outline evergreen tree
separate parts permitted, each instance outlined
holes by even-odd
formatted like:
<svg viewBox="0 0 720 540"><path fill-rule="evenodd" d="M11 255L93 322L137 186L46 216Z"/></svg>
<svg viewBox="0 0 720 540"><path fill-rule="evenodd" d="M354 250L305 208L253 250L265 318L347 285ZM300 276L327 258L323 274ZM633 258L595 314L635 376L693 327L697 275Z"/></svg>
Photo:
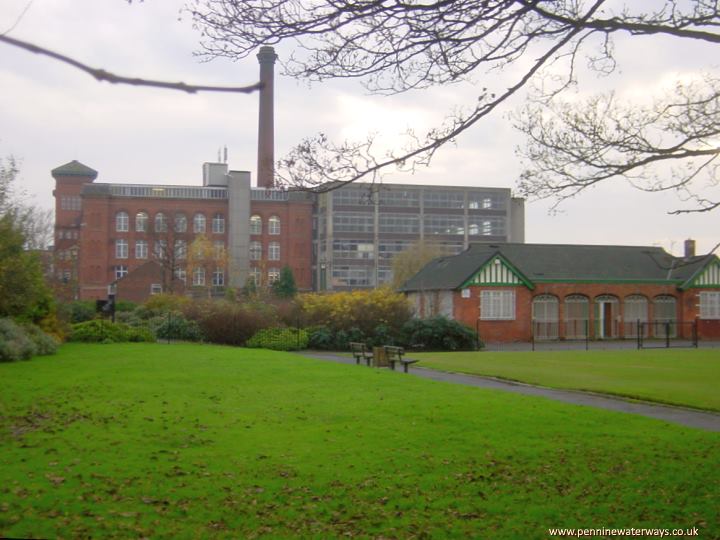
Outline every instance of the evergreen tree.
<svg viewBox="0 0 720 540"><path fill-rule="evenodd" d="M273 283L272 288L274 294L280 298L291 298L295 296L297 292L297 288L292 270L286 265L281 270L279 279Z"/></svg>

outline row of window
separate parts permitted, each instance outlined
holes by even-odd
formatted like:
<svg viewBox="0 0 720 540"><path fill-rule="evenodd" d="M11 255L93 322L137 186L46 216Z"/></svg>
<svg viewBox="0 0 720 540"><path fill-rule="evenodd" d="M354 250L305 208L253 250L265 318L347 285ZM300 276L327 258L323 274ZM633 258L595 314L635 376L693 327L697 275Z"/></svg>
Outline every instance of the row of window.
<svg viewBox="0 0 720 540"><path fill-rule="evenodd" d="M128 232L130 229L130 218L127 212L121 211L115 215L115 230L118 232ZM169 225L169 218L164 212L159 212L154 216L153 223L153 228L155 232L167 232ZM149 218L148 213L142 211L135 214L135 231L140 232L148 232ZM174 231L180 233L185 233L188 229L188 217L183 213L178 213L174 215L173 226ZM205 215L201 213L196 213L193 217L192 224L194 233L206 233L207 220ZM221 234L225 232L225 217L219 213L215 213L211 221L212 227L212 233Z"/></svg>
<svg viewBox="0 0 720 540"><path fill-rule="evenodd" d="M420 208L420 189L415 188L397 189L381 189L376 193L367 188L352 187L339 189L333 192L333 205L373 205L377 203L381 206L388 206L416 208ZM467 205L467 209L503 209L506 199L504 195L500 193L480 192L468 191L466 204L466 192L460 191L425 189L422 198L424 207L431 208L444 208L463 209Z"/></svg>
<svg viewBox="0 0 720 540"><path fill-rule="evenodd" d="M426 214L421 222L420 215L382 214L379 217L378 229L380 233L419 234L421 229L427 235L457 235L464 236L466 231L465 217L460 215ZM335 212L333 216L333 228L335 232L342 232L353 233L358 232L373 233L375 229L375 218L374 214L362 212ZM472 236L503 236L505 232L505 217L499 216L485 217L469 216L467 224L467 235Z"/></svg>
<svg viewBox="0 0 720 540"><path fill-rule="evenodd" d="M279 235L281 232L281 224L279 216L272 216L268 219L267 226L268 234L273 235ZM258 235L262 234L263 226L262 217L258 215L252 215L250 219L250 234Z"/></svg>
<svg viewBox="0 0 720 540"><path fill-rule="evenodd" d="M117 232L130 232L130 215L124 211L119 211L115 217L115 228ZM145 233L148 229L149 217L148 213L140 211L135 216L135 231ZM168 232L168 218L162 211L154 215L154 232ZM206 216L202 213L197 213L192 217L193 233L206 233ZM188 232L188 220L186 215L178 212L174 217L174 231L180 233ZM215 213L212 219L212 232L218 234L225 233L225 217L220 213ZM281 235L281 222L279 216L271 216L267 222L267 230L269 235ZM254 215L250 219L250 234L262 234L263 228L262 216Z"/></svg>
<svg viewBox="0 0 720 540"><path fill-rule="evenodd" d="M593 300L596 307L595 319L602 318L610 322L618 323L621 319L631 323L645 323L649 321L649 310L650 300L644 295L631 295L623 298L623 314L620 313L620 300L614 295L600 295ZM481 294L480 318L484 320L515 320L515 290L483 290ZM547 323L559 322L559 309L560 301L557 296L544 294L534 298L532 304L532 321ZM581 323L589 319L590 300L587 296L575 294L564 298L564 320ZM670 295L660 295L652 298L653 310L653 320L657 322L675 321L677 316L677 299ZM699 293L699 315L701 319L720 319L720 292L704 291Z"/></svg>
<svg viewBox="0 0 720 540"><path fill-rule="evenodd" d="M249 248L250 260L257 261L261 260L263 257L263 246L261 242L257 241L250 241ZM267 260L276 261L280 261L280 242L269 242L267 253Z"/></svg>
<svg viewBox="0 0 720 540"><path fill-rule="evenodd" d="M57 236L58 240L67 239L78 239L79 233L77 229L57 229Z"/></svg>
<svg viewBox="0 0 720 540"><path fill-rule="evenodd" d="M208 249L204 245L197 246L197 252L193 255L197 259L207 258L211 256L215 259L220 259L224 256L225 250L225 245L223 241L215 241L212 246L212 254L204 252ZM147 259L149 255L149 249L150 243L146 240L136 240L134 246L134 259ZM129 259L129 244L128 240L118 238L115 242L115 258L120 259ZM188 244L186 240L179 239L174 242L173 258L183 260L187 258L188 248ZM156 240L153 245L153 256L160 259L168 256L168 246L166 240Z"/></svg>
<svg viewBox="0 0 720 540"><path fill-rule="evenodd" d="M202 267L196 267L192 272L192 286L206 286L206 270ZM224 286L225 282L225 272L223 268L218 267L212 272L211 283L214 286ZM128 265L118 265L114 267L115 279L120 279L128 275ZM186 282L187 278L187 270L179 268L174 271L175 278L182 280L180 281ZM151 287L151 295L161 291L162 290L153 292Z"/></svg>

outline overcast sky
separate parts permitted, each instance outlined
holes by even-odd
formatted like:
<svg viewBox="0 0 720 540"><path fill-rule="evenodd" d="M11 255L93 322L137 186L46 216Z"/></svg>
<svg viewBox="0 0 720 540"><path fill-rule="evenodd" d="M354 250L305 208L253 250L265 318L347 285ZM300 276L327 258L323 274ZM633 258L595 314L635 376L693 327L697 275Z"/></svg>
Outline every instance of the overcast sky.
<svg viewBox="0 0 720 540"><path fill-rule="evenodd" d="M217 160L219 147L227 145L231 169L256 171L257 95L185 94L181 92L98 83L84 73L53 60L0 44L0 156L14 155L21 160L21 181L41 206L53 206L51 169L75 159L99 171L98 182L200 184L202 162ZM193 55L200 37L186 16L180 17L181 0L167 0L128 4L123 0L35 0L9 36L29 41L121 75L205 84L240 85L256 83L259 69L255 57L233 62L224 59L202 64ZM321 131L338 140L380 131L388 143L410 126L420 131L437 123L455 106L474 102L477 86L502 89L505 78L496 74L468 84L392 97L369 96L359 84L347 81L308 85L279 75L280 65L276 72L275 106L276 158L281 157L302 138ZM536 243L567 243L661 245L679 255L684 238L696 238L699 252L710 250L720 239L720 212L678 216L666 214L681 205L674 194L649 194L636 191L619 181L611 181L561 205L559 214L548 215L549 201L526 202L526 241ZM455 146L441 151L431 166L413 175L389 174L385 182L453 184L514 188L521 168L514 150L523 140L512 128L506 114L522 104L519 98L460 138ZM645 38L631 42L620 40L617 47L621 70L612 76L582 87L583 91L612 88L628 99L643 100L678 77L717 67L704 60L716 52L704 46ZM6 32L17 20L29 0L1 0L0 5L0 33ZM287 58L289 44L277 47L278 54Z"/></svg>

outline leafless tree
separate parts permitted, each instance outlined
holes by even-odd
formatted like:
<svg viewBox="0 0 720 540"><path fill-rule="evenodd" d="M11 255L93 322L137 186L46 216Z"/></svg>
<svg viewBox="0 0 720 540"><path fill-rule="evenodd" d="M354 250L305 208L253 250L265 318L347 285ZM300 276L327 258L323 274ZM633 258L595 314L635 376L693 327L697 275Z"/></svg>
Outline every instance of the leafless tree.
<svg viewBox="0 0 720 540"><path fill-rule="evenodd" d="M695 119L703 108L710 111L718 106L713 77L707 76L693 88L685 87L636 118L636 124L622 120L626 130L639 136L629 145L623 136L592 138L583 129L607 130L607 119L595 111L613 100L601 97L571 109L554 103L576 80L577 64L584 59L592 70L604 75L616 70L613 42L614 35L665 36L678 40L716 44L720 42L718 4L713 0L658 0L641 2L598 0L320 0L189 0L188 9L202 34L200 55L207 59L219 57L243 58L262 45L293 41L297 52L283 64L286 74L315 81L338 78L358 78L371 93L394 94L464 81L503 70L514 79L500 90L479 89L476 101L448 115L445 122L423 134L410 133L409 146L381 156L373 148L373 138L356 143L334 143L322 134L304 140L278 166L283 182L319 191L362 178L375 180L387 167L408 170L428 164L437 150L465 132L521 91L527 91L534 107L519 116L518 127L530 136L529 165L520 185L525 195L567 197L605 178L624 175L634 183L645 180L658 189L680 188L697 197L697 211L717 206L692 190L701 169L715 182L711 158L719 148L704 135L713 129L710 125L688 135L672 131L682 118ZM679 165L671 181L660 181L649 165L672 160ZM543 108L568 113L566 119L547 120ZM595 129L585 122L570 122L572 114L595 118ZM576 142L583 142L581 160L573 159ZM667 128L676 140L665 142L660 135ZM595 157L606 152L613 156L606 164ZM550 178L558 167L566 178ZM615 109L618 118L628 111Z"/></svg>

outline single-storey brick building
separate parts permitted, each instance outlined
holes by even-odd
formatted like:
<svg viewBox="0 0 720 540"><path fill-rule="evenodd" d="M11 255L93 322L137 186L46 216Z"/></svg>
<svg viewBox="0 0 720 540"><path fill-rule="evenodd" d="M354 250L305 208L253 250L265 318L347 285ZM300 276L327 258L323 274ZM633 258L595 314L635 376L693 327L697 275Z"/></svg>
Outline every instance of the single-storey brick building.
<svg viewBox="0 0 720 540"><path fill-rule="evenodd" d="M696 321L699 339L720 339L720 260L713 254L694 256L694 241L688 239L684 257L674 257L658 247L533 244L474 244L458 255L434 259L403 285L402 289L413 303L420 318L441 313L476 329L485 342L528 341L532 339L611 339L636 338L641 331L644 337L691 337L692 323Z"/></svg>

